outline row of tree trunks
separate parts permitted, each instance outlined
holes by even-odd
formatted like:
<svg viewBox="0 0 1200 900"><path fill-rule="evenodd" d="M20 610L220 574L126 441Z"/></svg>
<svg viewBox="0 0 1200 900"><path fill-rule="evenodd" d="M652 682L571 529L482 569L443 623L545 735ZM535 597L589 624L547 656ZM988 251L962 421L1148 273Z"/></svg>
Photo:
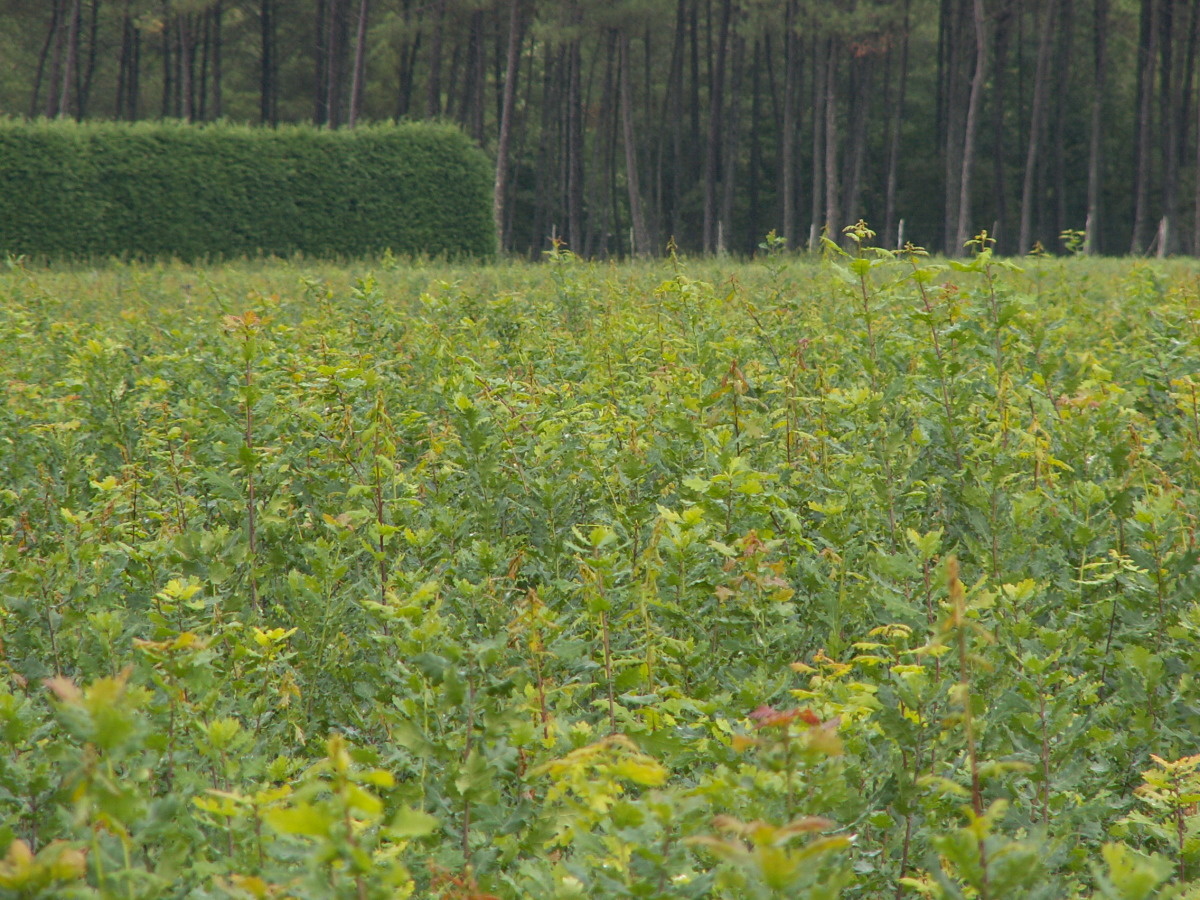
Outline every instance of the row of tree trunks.
<svg viewBox="0 0 1200 900"><path fill-rule="evenodd" d="M49 28L39 57L30 106L30 116L44 115L48 117L71 115L81 118L86 114L86 94L81 85L80 34L84 27L82 0L51 0ZM95 56L94 25L98 11L98 1L91 4L93 26L90 56L93 64Z"/></svg>
<svg viewBox="0 0 1200 900"><path fill-rule="evenodd" d="M29 115L87 117L92 111L130 121L151 114L203 122L225 114L226 31L239 28L237 56L258 68L238 72L241 91L257 76L257 117L268 125L280 120L284 92L311 79L313 121L331 127L358 124L369 99L378 114L378 88L368 98L372 60L389 59L397 116L450 116L496 157L496 234L505 251L526 244L535 254L551 231L581 253L660 252L670 238L708 252L753 250L763 222L775 223L790 247L832 237L864 213L864 196L881 205L882 242L894 247L899 231L913 10L937 13L936 136L941 197L938 223L921 222L921 238L947 253L959 254L972 234L988 225L1003 252L1023 253L1072 227L1071 192L1080 191L1068 164L1069 131L1051 124L1071 118L1073 54L1090 38L1089 81L1080 89L1091 107L1078 119L1086 134L1086 251L1099 252L1105 229L1106 115L1110 115L1110 28L1137 20L1133 136L1129 154L1131 230L1115 238L1135 252L1200 250L1200 179L1189 173L1193 143L1200 168L1200 92L1196 79L1200 42L1200 0L927 0L929 6L849 3L844 16L831 18L799 0L764 5L738 0L676 0L586 29L583 0L552 7L525 0L462 3L451 0L238 0L45 0L41 7L28 96ZM92 100L97 63L108 51L117 57L104 85L100 103ZM534 233L512 233L513 206L531 210ZM1189 181L1197 186L1195 223L1182 224ZM989 175L989 222L976 221L983 200L975 186ZM391 56L367 52L382 34L392 34ZM980 143L986 144L988 175L980 171ZM295 118L296 100L289 93L284 117ZM530 73L521 101L522 60ZM528 140L531 153L513 153Z"/></svg>

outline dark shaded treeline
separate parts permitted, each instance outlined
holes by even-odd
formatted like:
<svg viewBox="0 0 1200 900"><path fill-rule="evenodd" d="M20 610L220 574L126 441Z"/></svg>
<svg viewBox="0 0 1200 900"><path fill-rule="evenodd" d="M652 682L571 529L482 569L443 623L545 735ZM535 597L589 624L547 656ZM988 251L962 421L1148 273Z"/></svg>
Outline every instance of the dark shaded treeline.
<svg viewBox="0 0 1200 900"><path fill-rule="evenodd" d="M556 236L585 256L661 252L670 237L688 251L752 251L772 228L797 247L864 217L890 246L901 238L953 253L982 227L995 234L1001 252L1062 251L1067 229L1093 253L1200 252L1200 87L1197 83L1200 0L632 0L241 0L0 0L0 105L8 115L310 122L332 127L388 118L444 118L456 121L497 159L497 224L505 250L536 255Z"/></svg>

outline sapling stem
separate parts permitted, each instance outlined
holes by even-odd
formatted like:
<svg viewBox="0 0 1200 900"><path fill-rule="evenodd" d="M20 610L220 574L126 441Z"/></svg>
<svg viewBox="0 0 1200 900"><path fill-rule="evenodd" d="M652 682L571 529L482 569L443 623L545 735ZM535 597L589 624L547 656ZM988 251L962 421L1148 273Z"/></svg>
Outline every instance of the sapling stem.
<svg viewBox="0 0 1200 900"><path fill-rule="evenodd" d="M951 619L950 623L955 635L959 664L958 699L962 707L963 723L966 740L971 782L971 808L976 819L983 818L983 806L970 687L971 670L968 649L968 623L963 585L958 576L958 563L956 557L950 556L947 561L947 577ZM981 872L979 890L980 900L989 900L987 850L983 834L976 838Z"/></svg>
<svg viewBox="0 0 1200 900"><path fill-rule="evenodd" d="M955 459L955 465L958 470L963 469L963 461L954 424L952 396L949 382L945 373L946 360L943 351L937 326L934 318L935 309L929 298L925 282L918 277L914 277L924 310L927 316L931 340L938 366L938 377L941 399L946 425L948 442ZM915 276L920 272L916 259L918 249L910 245L908 249L909 261Z"/></svg>
<svg viewBox="0 0 1200 900"><path fill-rule="evenodd" d="M604 663L607 686L607 693L610 724L610 733L614 734L618 732L615 713L615 694L613 678L610 637L606 611L601 611L600 618L604 656Z"/></svg>
<svg viewBox="0 0 1200 900"><path fill-rule="evenodd" d="M245 402L245 445L247 449L247 520L250 570L249 581L252 608L258 609L258 598L256 574L257 562L256 495L253 424L253 377L251 356L248 346L245 355Z"/></svg>

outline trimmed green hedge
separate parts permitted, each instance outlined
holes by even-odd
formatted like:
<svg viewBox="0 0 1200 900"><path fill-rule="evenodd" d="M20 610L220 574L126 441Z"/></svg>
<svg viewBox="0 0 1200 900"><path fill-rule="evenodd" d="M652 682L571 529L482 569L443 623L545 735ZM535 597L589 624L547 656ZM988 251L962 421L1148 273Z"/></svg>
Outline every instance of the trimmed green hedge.
<svg viewBox="0 0 1200 900"><path fill-rule="evenodd" d="M202 258L263 254L357 255L390 249L398 254L492 255L495 241L491 204L492 177L487 158L455 127L437 124L376 125L332 132L298 125L271 129L226 125L25 122L0 120L0 252L55 258L110 256Z"/></svg>

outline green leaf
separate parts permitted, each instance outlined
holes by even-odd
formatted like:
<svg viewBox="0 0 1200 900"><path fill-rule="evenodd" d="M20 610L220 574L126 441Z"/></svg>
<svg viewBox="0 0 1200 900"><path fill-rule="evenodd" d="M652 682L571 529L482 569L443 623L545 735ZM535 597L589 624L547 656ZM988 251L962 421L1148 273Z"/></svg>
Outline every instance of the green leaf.
<svg viewBox="0 0 1200 900"><path fill-rule="evenodd" d="M396 838L420 838L433 834L440 826L440 819L426 812L406 806L399 810L390 823L389 830Z"/></svg>
<svg viewBox="0 0 1200 900"><path fill-rule="evenodd" d="M302 802L288 808L267 810L263 815L264 820L273 828L283 834L312 836L317 837L327 836L337 820L330 812L307 803Z"/></svg>

